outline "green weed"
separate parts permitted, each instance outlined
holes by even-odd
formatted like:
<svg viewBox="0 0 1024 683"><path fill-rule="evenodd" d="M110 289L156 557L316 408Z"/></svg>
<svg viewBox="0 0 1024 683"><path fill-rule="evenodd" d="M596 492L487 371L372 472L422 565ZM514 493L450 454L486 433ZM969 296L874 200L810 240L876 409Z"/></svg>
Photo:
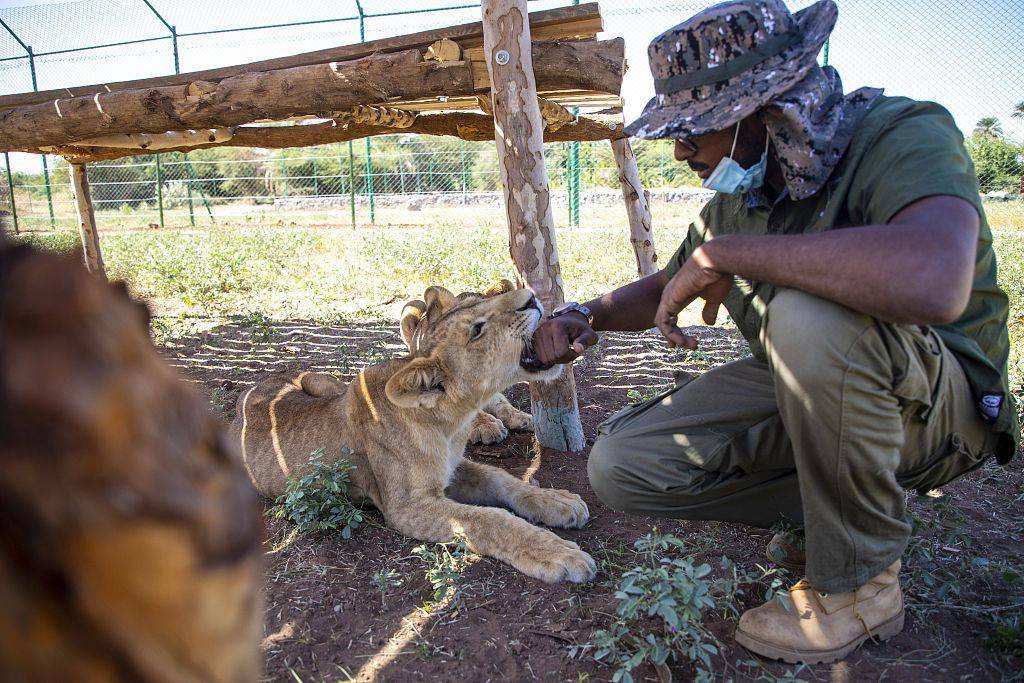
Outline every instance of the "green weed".
<svg viewBox="0 0 1024 683"><path fill-rule="evenodd" d="M331 464L323 461L324 449L318 449L312 453L305 475L288 477L285 493L278 497L268 513L278 519L287 519L295 524L300 532L340 530L342 538L347 540L363 521L362 511L353 504L348 494L350 473L354 468L348 458L353 454L350 449L343 448L339 459Z"/></svg>
<svg viewBox="0 0 1024 683"><path fill-rule="evenodd" d="M691 661L696 667L698 680L712 680L712 657L719 653L720 642L704 625L705 616L719 611L727 619L739 615L734 601L741 597L748 586L770 580L768 599L781 589L781 583L771 570L760 568L755 575L737 567L725 557L720 562L726 578L713 578L711 565L697 562L683 541L672 534L661 535L655 531L635 541L634 548L640 561L619 576L614 596L618 603L610 627L595 632L590 642L569 648L571 657L589 649L596 661L615 666L612 683L633 683L633 670L646 663L661 670L670 661L680 664Z"/></svg>
<svg viewBox="0 0 1024 683"><path fill-rule="evenodd" d="M401 586L404 581L397 571L393 569L382 569L376 571L370 576L374 587L380 592L382 608L385 603L385 597L391 588L395 588Z"/></svg>
<svg viewBox="0 0 1024 683"><path fill-rule="evenodd" d="M460 581L463 573L474 558L464 537L457 537L448 542L429 545L425 544L417 546L412 550L412 554L420 558L426 565L425 575L433 590L433 604L446 603L448 607L459 608L462 596Z"/></svg>

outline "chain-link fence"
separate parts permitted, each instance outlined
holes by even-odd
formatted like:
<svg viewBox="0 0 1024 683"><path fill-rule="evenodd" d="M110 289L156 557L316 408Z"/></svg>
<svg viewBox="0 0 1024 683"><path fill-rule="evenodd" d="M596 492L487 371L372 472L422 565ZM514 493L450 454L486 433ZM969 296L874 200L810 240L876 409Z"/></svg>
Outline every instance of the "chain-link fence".
<svg viewBox="0 0 1024 683"><path fill-rule="evenodd" d="M88 165L94 203L101 229L138 229L219 225L504 225L504 218L493 143L471 143L452 138L393 135L350 143L290 150L222 148L144 156ZM479 20L479 4L432 0L409 10L394 0L365 0L328 4L299 0L288 3L109 0L55 3L44 0L15 0L0 9L0 94L192 71ZM965 134L983 189L995 201L1020 201L1024 169L1024 2L984 0L968 5L951 0L923 3L838 0L841 19L822 57L838 68L848 91L866 84L885 87L888 94L936 100L950 109ZM623 224L624 217L610 145L603 143L554 143L545 146L557 226ZM7 211L19 230L68 229L76 222L66 163L61 158L4 154L0 211ZM636 114L652 93L645 48L653 36L709 4L704 0L639 5L628 0L601 1L607 37L623 36L630 68L623 84L627 118ZM655 220L674 220L664 206L683 198L701 199L695 176L673 160L670 142L635 143L643 184L652 191ZM531 10L565 5L567 1L530 1ZM788 3L796 11L812 3L802 0Z"/></svg>

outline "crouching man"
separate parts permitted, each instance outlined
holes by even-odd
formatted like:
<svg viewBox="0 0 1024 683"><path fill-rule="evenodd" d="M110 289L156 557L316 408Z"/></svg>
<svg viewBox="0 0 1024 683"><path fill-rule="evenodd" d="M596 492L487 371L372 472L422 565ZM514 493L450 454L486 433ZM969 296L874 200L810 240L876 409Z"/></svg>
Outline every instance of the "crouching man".
<svg viewBox="0 0 1024 683"><path fill-rule="evenodd" d="M675 139L675 151L716 193L664 270L586 303L562 306L535 334L535 349L544 362L569 362L596 340L595 330L641 331L656 325L674 347L696 348L697 341L677 328L677 314L692 301L703 298L704 322L712 324L723 304L752 349L752 356L720 367L605 421L590 455L588 470L593 489L613 509L674 518L739 522L767 529L785 521L798 530L773 537L768 557L807 575L789 591L794 610L772 601L743 614L735 639L749 649L767 657L815 663L841 659L870 637L885 639L902 631L905 610L899 581L900 561L911 530L905 515L904 489L929 490L968 472L993 455L1004 464L1015 453L1019 431L1007 383L1007 299L996 283L996 262L973 168L951 116L939 105L884 95L869 87L844 95L837 71L817 64L816 55L836 22L836 5L825 0L791 16L781 0L743 0L715 6L662 34L648 48L656 95L628 133L646 139Z"/></svg>

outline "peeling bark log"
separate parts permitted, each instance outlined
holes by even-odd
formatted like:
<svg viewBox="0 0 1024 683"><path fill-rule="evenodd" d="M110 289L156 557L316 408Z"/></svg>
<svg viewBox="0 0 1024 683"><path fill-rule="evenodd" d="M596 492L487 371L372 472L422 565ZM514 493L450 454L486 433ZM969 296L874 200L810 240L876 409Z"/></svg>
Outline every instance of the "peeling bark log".
<svg viewBox="0 0 1024 683"><path fill-rule="evenodd" d="M345 126L328 123L266 127L241 127L233 129L232 139L222 142L164 148L163 152L180 152L221 146L275 149L321 145L347 141L377 135L395 133L394 128L352 123ZM471 141L494 140L494 118L474 113L418 115L411 125L401 132L452 136ZM580 117L556 130L544 129L544 142L590 141L621 138L622 132L621 115L613 116L595 115L591 117ZM114 159L134 155L147 154L151 150L84 147L74 145L51 148L48 153L60 154L74 164Z"/></svg>
<svg viewBox="0 0 1024 683"><path fill-rule="evenodd" d="M635 155L631 148L628 137L611 141L614 158L617 166L619 179L626 207L630 231L630 240L635 254L639 276L644 277L657 271L657 256L655 252L649 199L649 195L641 184Z"/></svg>
<svg viewBox="0 0 1024 683"><path fill-rule="evenodd" d="M547 310L563 302L564 296L543 153L543 123L538 102L525 0L482 0L484 49L490 76L498 158L510 228L510 251L519 279L534 290ZM531 383L530 388L536 436L541 446L563 451L580 451L585 446L571 367L566 369L559 378L549 383Z"/></svg>
<svg viewBox="0 0 1024 683"><path fill-rule="evenodd" d="M187 85L120 91L86 97L59 99L50 102L0 111L0 151L35 150L45 147L66 146L100 136L231 127L263 120L280 120L298 116L332 117L334 113L361 106L424 98L472 96L482 88L479 82L482 65L474 69L470 61L454 62L423 61L417 50L370 56L359 60L244 74L217 82L195 81ZM597 42L537 43L532 46L538 57L538 74L545 90L595 91L618 95L624 64L622 39Z"/></svg>
<svg viewBox="0 0 1024 683"><path fill-rule="evenodd" d="M70 164L70 170L71 182L78 216L80 236L83 248L84 261L88 271L101 277L106 278L105 270L102 258L89 185L86 166L82 164Z"/></svg>
<svg viewBox="0 0 1024 683"><path fill-rule="evenodd" d="M238 683L259 680L262 667L262 514L239 459L222 439L222 423L208 412L206 402L161 359L149 341L144 307L129 300L124 291L88 274L70 257L23 248L0 249L0 434L0 632L0 681L162 681Z"/></svg>
<svg viewBox="0 0 1024 683"><path fill-rule="evenodd" d="M451 93L472 94L472 75L468 63L423 62L418 50L365 57L360 60L245 74L214 83L198 81L185 86L118 91L104 95L67 99L0 112L0 131L4 136L3 147L19 148L66 144L101 135L119 133L161 133L172 130L234 126L259 120L285 119L293 116L314 114L329 118L332 112L346 110L358 105L382 102L391 98L418 97Z"/></svg>

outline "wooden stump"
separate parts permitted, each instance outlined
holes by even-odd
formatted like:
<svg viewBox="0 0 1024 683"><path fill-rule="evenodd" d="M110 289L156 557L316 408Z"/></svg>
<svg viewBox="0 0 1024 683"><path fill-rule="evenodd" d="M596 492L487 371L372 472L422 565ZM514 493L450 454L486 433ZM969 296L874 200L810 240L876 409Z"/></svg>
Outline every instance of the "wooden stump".
<svg viewBox="0 0 1024 683"><path fill-rule="evenodd" d="M75 197L85 264L88 271L97 274L105 278L105 270L102 258L87 174L87 167L83 164L70 164L70 171L73 193Z"/></svg>
<svg viewBox="0 0 1024 683"><path fill-rule="evenodd" d="M149 340L145 307L130 301L125 291L85 273L71 257L0 245L0 602L0 681L121 681L246 682L258 680L262 669L262 514L239 460L222 437L221 421L209 414L206 402L160 358Z"/></svg>
<svg viewBox="0 0 1024 683"><path fill-rule="evenodd" d="M496 142L510 231L510 252L520 280L533 289L547 310L563 302L564 296L543 153L543 122L538 102L532 55L526 0L482 0L484 51L491 83ZM571 367L567 367L558 379L549 383L532 383L530 389L536 436L542 446L564 451L579 451L585 446Z"/></svg>
<svg viewBox="0 0 1024 683"><path fill-rule="evenodd" d="M610 141L618 171L618 176L626 207L630 233L630 239L634 252L640 277L651 275L657 271L657 257L654 246L649 198L649 193L641 186L636 158L631 148L628 137Z"/></svg>

